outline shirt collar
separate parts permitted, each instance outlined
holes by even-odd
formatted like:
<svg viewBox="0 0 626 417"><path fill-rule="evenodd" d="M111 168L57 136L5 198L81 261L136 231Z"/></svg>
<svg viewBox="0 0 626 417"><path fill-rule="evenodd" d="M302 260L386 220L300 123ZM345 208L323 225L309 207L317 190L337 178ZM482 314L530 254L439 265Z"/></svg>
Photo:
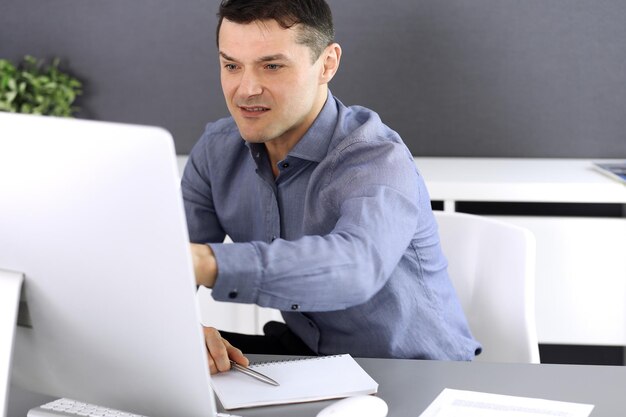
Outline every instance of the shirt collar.
<svg viewBox="0 0 626 417"><path fill-rule="evenodd" d="M329 89L327 99L322 109L309 129L292 149L288 155L299 158L316 162L320 162L327 154L336 126L338 115L337 103Z"/></svg>

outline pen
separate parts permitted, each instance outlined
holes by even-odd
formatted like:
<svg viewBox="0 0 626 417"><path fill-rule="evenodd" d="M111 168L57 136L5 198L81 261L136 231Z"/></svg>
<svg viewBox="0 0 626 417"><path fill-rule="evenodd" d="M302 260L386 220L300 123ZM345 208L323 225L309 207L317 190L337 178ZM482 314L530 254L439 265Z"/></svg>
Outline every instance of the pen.
<svg viewBox="0 0 626 417"><path fill-rule="evenodd" d="M231 360L230 361L231 365L231 369L233 369L243 373L254 378L271 385L277 386L281 385L279 383L263 374L243 366Z"/></svg>

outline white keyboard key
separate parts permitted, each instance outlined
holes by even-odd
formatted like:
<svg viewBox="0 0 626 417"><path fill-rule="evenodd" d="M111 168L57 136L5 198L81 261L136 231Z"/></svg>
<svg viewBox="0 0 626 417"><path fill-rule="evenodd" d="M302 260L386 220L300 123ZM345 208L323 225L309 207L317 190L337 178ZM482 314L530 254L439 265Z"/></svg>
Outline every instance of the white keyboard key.
<svg viewBox="0 0 626 417"><path fill-rule="evenodd" d="M147 417L139 415L82 402L65 398L61 398L32 409L28 412L27 417L75 417L79 416L84 417ZM225 413L217 413L215 417L239 417L241 416Z"/></svg>

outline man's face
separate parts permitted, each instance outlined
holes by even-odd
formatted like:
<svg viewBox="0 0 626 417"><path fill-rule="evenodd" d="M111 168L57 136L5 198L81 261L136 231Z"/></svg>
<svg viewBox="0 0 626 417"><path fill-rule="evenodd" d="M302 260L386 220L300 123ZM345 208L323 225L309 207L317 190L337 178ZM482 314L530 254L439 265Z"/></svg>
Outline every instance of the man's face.
<svg viewBox="0 0 626 417"><path fill-rule="evenodd" d="M242 136L246 141L260 143L276 140L291 147L299 140L313 122L326 99L327 91L322 75L323 69L322 58L312 64L311 49L296 42L297 28L283 29L275 20L238 24L224 19L219 32L219 49L221 69L221 83L227 106L235 121Z"/></svg>

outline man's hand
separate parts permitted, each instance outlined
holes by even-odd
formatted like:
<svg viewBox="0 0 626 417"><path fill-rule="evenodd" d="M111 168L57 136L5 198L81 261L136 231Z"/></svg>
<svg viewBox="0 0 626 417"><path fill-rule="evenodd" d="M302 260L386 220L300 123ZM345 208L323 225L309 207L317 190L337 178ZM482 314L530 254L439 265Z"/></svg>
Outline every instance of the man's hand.
<svg viewBox="0 0 626 417"><path fill-rule="evenodd" d="M205 342L208 350L208 357L210 372L212 374L229 370L231 368L230 361L231 359L241 365L245 366L249 366L249 361L238 348L233 347L226 339L222 338L219 332L214 327L204 327Z"/></svg>
<svg viewBox="0 0 626 417"><path fill-rule="evenodd" d="M197 285L201 285L210 288L212 288L215 283L217 275L217 264L212 250L209 245L191 243L190 246L194 267L194 271Z"/></svg>

